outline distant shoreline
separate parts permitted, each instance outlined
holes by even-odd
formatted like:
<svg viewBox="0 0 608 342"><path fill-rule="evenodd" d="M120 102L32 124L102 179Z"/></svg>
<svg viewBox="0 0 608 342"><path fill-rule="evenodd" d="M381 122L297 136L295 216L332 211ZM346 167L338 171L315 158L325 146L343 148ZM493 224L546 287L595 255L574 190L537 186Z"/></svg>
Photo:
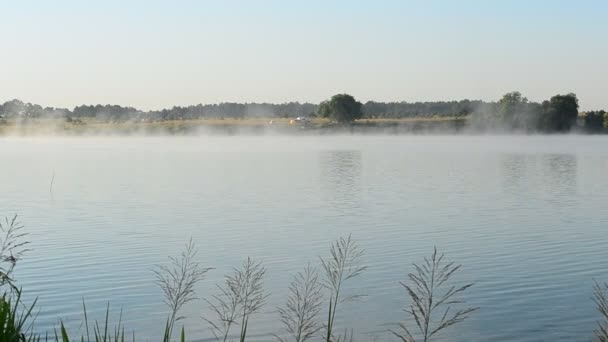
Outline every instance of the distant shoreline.
<svg viewBox="0 0 608 342"><path fill-rule="evenodd" d="M532 134L551 135L559 132L550 133L483 129L473 127L470 116L458 117L425 117L390 119L382 118L360 119L351 124L341 125L324 118L313 118L302 123L290 118L203 119L166 120L162 121L129 121L105 122L94 119L75 120L71 122L61 119L51 119L47 118L0 122L0 137L57 136L127 136L131 135L144 136L166 136L231 135L245 134L250 135L323 135L344 134L367 135L379 134L394 135L449 134ZM606 131L590 131L580 126L576 126L569 132L560 132L564 134L603 135Z"/></svg>
<svg viewBox="0 0 608 342"><path fill-rule="evenodd" d="M292 135L321 134L410 134L433 133L462 133L467 127L469 117L427 117L423 118L381 119L360 119L349 125L340 125L323 118L314 118L305 122L299 122L294 119L284 118L209 119L150 121L135 122L131 121L117 122L101 122L93 119L68 122L60 119L30 119L26 121L8 121L0 124L0 136L71 136L94 135L222 135L249 134L255 135L270 134Z"/></svg>
<svg viewBox="0 0 608 342"><path fill-rule="evenodd" d="M559 94L541 102L531 102L517 90L504 94L498 101L492 102L473 100L422 102L383 102L367 101L364 105L349 94L336 94L319 104L292 102L279 104L265 103L234 103L202 104L148 111L117 105L80 105L71 109L46 107L14 99L0 105L0 135L28 136L33 135L193 135L277 134L288 135L299 134L459 134L603 134L608 133L608 113L603 110L579 112L579 101L575 93Z"/></svg>

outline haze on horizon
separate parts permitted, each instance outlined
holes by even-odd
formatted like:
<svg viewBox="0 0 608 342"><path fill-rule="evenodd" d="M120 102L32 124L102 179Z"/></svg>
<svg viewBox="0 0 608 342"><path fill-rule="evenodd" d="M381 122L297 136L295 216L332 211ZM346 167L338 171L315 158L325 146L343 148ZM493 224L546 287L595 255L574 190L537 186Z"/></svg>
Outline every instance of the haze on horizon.
<svg viewBox="0 0 608 342"><path fill-rule="evenodd" d="M3 18L0 22L0 38L3 45L0 57L0 103L15 98L47 106L72 107L82 104L117 104L152 109L201 103L233 102L319 102L336 93L348 92L362 101L425 101L470 99L495 100L508 91L519 90L532 101L541 101L559 93L576 92L583 110L608 109L608 46L605 42L608 35L608 1L475 1L301 1L288 3L281 1L128 1L63 1L39 1L17 2L2 1Z"/></svg>

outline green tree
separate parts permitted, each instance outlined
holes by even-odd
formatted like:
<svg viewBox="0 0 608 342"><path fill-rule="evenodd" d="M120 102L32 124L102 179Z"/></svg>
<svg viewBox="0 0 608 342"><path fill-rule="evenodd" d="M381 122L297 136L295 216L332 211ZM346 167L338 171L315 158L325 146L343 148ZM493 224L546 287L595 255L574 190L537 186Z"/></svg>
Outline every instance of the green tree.
<svg viewBox="0 0 608 342"><path fill-rule="evenodd" d="M585 129L592 132L597 132L603 130L605 123L605 118L606 112L602 110L598 111L590 111L582 114L584 121Z"/></svg>
<svg viewBox="0 0 608 342"><path fill-rule="evenodd" d="M540 106L538 104L529 102L527 98L523 97L520 92L515 91L506 94L498 101L496 110L498 122L500 123L502 128L529 131L537 129L540 110Z"/></svg>
<svg viewBox="0 0 608 342"><path fill-rule="evenodd" d="M318 114L323 117L327 117L336 122L343 124L351 123L355 120L361 118L363 114L362 109L362 104L356 100L353 96L346 94L339 94L332 96L331 100L324 101L319 105Z"/></svg>
<svg viewBox="0 0 608 342"><path fill-rule="evenodd" d="M564 132L569 131L576 122L578 114L578 100L575 94L571 93L570 94L553 96L549 101L544 101L542 105L542 111L540 123L540 128L545 131L552 132Z"/></svg>
<svg viewBox="0 0 608 342"><path fill-rule="evenodd" d="M473 113L473 125L486 129L504 131L516 130L519 131L534 131L538 129L538 125L540 109L540 104L531 102L518 91L514 91L504 95L500 100L493 104L482 104L477 106Z"/></svg>
<svg viewBox="0 0 608 342"><path fill-rule="evenodd" d="M508 124L516 124L517 119L520 114L525 112L528 103L528 99L522 96L521 92L516 91L505 94L497 103L498 107L498 115L501 121Z"/></svg>

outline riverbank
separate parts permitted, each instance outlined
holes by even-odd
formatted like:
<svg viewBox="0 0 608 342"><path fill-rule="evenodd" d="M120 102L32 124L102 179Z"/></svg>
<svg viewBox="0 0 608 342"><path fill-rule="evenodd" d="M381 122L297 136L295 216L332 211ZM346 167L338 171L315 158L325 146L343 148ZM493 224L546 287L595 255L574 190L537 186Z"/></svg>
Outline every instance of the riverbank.
<svg viewBox="0 0 608 342"><path fill-rule="evenodd" d="M367 134L395 134L436 133L452 133L462 131L466 126L468 117L429 117L427 118L392 119L366 119L358 120L350 125L342 125L333 123L326 119L316 118L306 121L299 121L287 118L210 119L177 120L136 122L132 121L114 122L101 122L94 119L68 121L56 119L30 119L26 121L10 121L0 124L0 136L74 135L129 135L133 134L152 135L241 134L338 134L346 133Z"/></svg>

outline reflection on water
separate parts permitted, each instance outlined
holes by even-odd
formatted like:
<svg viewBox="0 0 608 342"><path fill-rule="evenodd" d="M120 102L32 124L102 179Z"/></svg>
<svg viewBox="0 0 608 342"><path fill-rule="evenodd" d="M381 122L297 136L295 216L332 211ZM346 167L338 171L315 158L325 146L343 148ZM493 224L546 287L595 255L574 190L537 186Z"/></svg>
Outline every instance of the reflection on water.
<svg viewBox="0 0 608 342"><path fill-rule="evenodd" d="M541 167L545 186L545 190L557 195L575 195L577 191L577 160L576 156L569 154L546 154L541 156Z"/></svg>
<svg viewBox="0 0 608 342"><path fill-rule="evenodd" d="M501 162L503 178L502 182L504 191L510 193L514 193L535 194L553 197L551 196L575 195L577 191L577 159L575 155L569 154L506 154L501 156Z"/></svg>
<svg viewBox="0 0 608 342"><path fill-rule="evenodd" d="M528 161L525 154L507 154L501 156L501 162L503 177L502 184L503 182L503 188L505 192L512 192L516 193L525 192L528 188Z"/></svg>
<svg viewBox="0 0 608 342"><path fill-rule="evenodd" d="M355 204L360 200L362 167L362 156L361 151L351 150L337 150L333 151L322 151L319 153L320 171L320 182L325 200L330 203L332 207L336 207L342 209L355 209L359 206Z"/></svg>

